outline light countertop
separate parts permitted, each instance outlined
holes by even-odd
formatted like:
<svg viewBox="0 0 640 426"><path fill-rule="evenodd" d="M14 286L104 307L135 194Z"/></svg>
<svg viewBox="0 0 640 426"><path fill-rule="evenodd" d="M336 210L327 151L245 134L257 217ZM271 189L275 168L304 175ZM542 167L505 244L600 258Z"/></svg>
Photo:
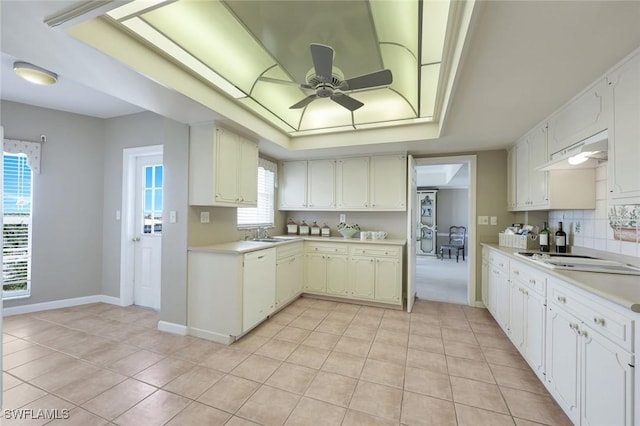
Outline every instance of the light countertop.
<svg viewBox="0 0 640 426"><path fill-rule="evenodd" d="M630 275L574 271L546 268L535 263L517 256L513 253L528 251L532 250L522 250L510 247L506 247L490 243L481 243L482 245L498 251L524 264L542 271L547 274L558 278L575 286L611 301L629 309L634 312L640 312L640 276L636 275Z"/></svg>
<svg viewBox="0 0 640 426"><path fill-rule="evenodd" d="M268 248L275 247L299 241L328 242L333 243L366 244L404 246L407 240L399 239L369 240L363 240L352 238L332 237L300 236L292 238L292 236L282 236L288 238L286 241L272 242L264 242L247 240L243 240L203 246L192 246L188 248L189 251L198 252L203 252L240 254Z"/></svg>

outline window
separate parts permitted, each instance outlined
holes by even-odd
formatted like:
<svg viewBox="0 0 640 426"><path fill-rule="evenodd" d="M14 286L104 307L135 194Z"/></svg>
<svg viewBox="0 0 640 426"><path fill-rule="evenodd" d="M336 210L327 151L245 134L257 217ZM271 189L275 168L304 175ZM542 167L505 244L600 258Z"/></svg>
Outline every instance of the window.
<svg viewBox="0 0 640 426"><path fill-rule="evenodd" d="M144 219L143 234L155 234L160 235L162 231L163 185L163 165L152 165L145 166L143 171L144 177L144 184L143 209Z"/></svg>
<svg viewBox="0 0 640 426"><path fill-rule="evenodd" d="M28 158L25 154L4 152L3 157L3 220L3 298L9 298L30 295L31 275L32 207L32 171L28 164Z"/></svg>
<svg viewBox="0 0 640 426"><path fill-rule="evenodd" d="M273 226L274 222L274 201L275 173L262 166L258 167L258 183L257 208L237 208L237 223L239 228L252 228L268 226Z"/></svg>

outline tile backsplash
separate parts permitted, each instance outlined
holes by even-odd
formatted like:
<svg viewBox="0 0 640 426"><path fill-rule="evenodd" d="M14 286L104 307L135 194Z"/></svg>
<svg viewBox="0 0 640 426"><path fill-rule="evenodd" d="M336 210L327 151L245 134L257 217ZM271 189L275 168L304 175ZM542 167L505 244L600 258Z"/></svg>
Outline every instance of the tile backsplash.
<svg viewBox="0 0 640 426"><path fill-rule="evenodd" d="M558 222L562 221L564 230L568 235L570 245L604 251L631 256L640 257L640 205L610 205L607 201L607 167L606 163L596 168L596 210L555 210L549 211L550 229L555 232L558 226Z"/></svg>

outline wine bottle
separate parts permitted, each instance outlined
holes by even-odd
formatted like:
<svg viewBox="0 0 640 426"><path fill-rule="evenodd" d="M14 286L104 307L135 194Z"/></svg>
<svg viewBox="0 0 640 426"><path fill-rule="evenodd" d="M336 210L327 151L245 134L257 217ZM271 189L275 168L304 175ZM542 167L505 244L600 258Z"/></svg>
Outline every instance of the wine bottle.
<svg viewBox="0 0 640 426"><path fill-rule="evenodd" d="M555 238L556 252L561 253L565 253L567 252L566 241L566 234L563 230L562 222L559 222L559 229L557 230L555 234Z"/></svg>
<svg viewBox="0 0 640 426"><path fill-rule="evenodd" d="M549 234L548 225L546 221L544 223L544 228L540 231L539 235L540 251L543 252L549 252L550 250L549 239Z"/></svg>

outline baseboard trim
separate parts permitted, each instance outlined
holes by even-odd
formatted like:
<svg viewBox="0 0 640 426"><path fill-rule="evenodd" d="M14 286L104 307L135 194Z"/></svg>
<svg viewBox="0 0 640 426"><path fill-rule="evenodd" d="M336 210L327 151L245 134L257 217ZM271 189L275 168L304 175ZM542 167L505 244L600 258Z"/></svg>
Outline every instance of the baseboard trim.
<svg viewBox="0 0 640 426"><path fill-rule="evenodd" d="M182 335L183 336L187 335L188 328L184 325L169 322L165 321L158 321L158 330L174 334Z"/></svg>
<svg viewBox="0 0 640 426"><path fill-rule="evenodd" d="M230 345L235 339L231 336L227 335L223 335L223 334L201 329L192 327L187 327L188 333L189 335L209 340L227 345Z"/></svg>
<svg viewBox="0 0 640 426"><path fill-rule="evenodd" d="M54 309L56 309L101 302L120 306L120 299L115 297L100 295L92 295L94 296L89 296L45 302L9 307L4 307L2 310L2 316L10 316L30 313Z"/></svg>

